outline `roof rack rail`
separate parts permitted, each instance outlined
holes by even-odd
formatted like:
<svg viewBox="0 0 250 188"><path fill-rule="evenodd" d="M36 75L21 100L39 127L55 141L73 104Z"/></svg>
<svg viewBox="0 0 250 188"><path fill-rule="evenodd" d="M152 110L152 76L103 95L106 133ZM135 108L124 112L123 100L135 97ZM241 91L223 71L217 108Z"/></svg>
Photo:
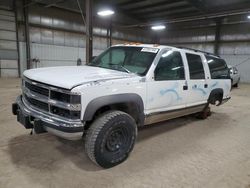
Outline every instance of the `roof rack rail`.
<svg viewBox="0 0 250 188"><path fill-rule="evenodd" d="M190 50L193 51L197 52L201 52L208 55L212 55L220 58L220 56L213 53L204 51L191 48L179 46L177 48Z"/></svg>

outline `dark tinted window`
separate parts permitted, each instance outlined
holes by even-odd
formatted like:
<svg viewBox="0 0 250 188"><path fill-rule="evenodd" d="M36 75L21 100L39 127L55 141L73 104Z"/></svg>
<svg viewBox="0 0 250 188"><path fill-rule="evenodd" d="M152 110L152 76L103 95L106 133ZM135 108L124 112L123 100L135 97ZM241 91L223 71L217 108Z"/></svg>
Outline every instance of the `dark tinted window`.
<svg viewBox="0 0 250 188"><path fill-rule="evenodd" d="M186 54L189 68L190 74L190 79L205 79L205 75L203 66L201 57L198 55L192 54L188 54L188 53Z"/></svg>
<svg viewBox="0 0 250 188"><path fill-rule="evenodd" d="M185 79L183 63L181 55L179 52L171 51L171 50L164 53L163 53L155 70L155 80L183 80Z"/></svg>
<svg viewBox="0 0 250 188"><path fill-rule="evenodd" d="M211 78L214 79L225 79L229 78L229 75L230 73L226 63L223 59L218 58L211 56L205 56L207 60L208 65L210 70Z"/></svg>

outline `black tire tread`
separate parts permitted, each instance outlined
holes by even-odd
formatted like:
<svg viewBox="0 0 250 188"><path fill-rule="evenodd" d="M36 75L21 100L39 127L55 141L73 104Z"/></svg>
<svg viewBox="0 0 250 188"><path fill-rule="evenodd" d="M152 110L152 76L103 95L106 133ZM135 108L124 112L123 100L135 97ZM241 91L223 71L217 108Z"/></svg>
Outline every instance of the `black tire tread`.
<svg viewBox="0 0 250 188"><path fill-rule="evenodd" d="M110 110L98 117L92 124L88 130L86 135L85 142L85 150L88 156L93 162L99 166L100 166L96 161L95 156L95 152L94 154L95 148L95 144L99 133L108 121L117 116L122 115L130 115L126 113L121 111L114 110ZM136 133L137 135L137 132Z"/></svg>

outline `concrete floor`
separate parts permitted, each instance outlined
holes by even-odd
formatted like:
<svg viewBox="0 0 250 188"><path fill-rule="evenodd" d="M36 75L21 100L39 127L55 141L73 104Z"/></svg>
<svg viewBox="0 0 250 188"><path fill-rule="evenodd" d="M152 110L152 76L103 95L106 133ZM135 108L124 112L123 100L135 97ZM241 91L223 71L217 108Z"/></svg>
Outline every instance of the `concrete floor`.
<svg viewBox="0 0 250 188"><path fill-rule="evenodd" d="M17 187L82 187L186 187L215 187L250 188L250 85L240 85L241 88L232 90L232 99L226 104L220 107L213 108L212 116L205 120L198 120L192 117L185 117L147 127L139 131L138 138L134 150L127 161L120 165L111 169L103 170L92 163L87 157L84 152L83 144L80 140L76 142L63 140L48 134L32 135L19 124L11 113L11 104L20 92L20 80L16 79L0 79L0 124L1 128L0 135L0 188Z"/></svg>

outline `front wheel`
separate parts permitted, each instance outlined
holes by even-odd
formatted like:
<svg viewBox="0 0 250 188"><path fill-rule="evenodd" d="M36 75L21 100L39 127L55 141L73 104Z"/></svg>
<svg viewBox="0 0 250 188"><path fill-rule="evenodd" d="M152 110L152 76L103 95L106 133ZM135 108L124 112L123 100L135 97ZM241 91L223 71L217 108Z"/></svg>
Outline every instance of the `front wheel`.
<svg viewBox="0 0 250 188"><path fill-rule="evenodd" d="M91 160L100 166L104 168L109 168L117 165L121 163L126 160L132 150L133 149L137 134L137 127L134 119L129 115L123 112L119 111L108 111L95 120L87 132L85 143L85 149L88 156Z"/></svg>

